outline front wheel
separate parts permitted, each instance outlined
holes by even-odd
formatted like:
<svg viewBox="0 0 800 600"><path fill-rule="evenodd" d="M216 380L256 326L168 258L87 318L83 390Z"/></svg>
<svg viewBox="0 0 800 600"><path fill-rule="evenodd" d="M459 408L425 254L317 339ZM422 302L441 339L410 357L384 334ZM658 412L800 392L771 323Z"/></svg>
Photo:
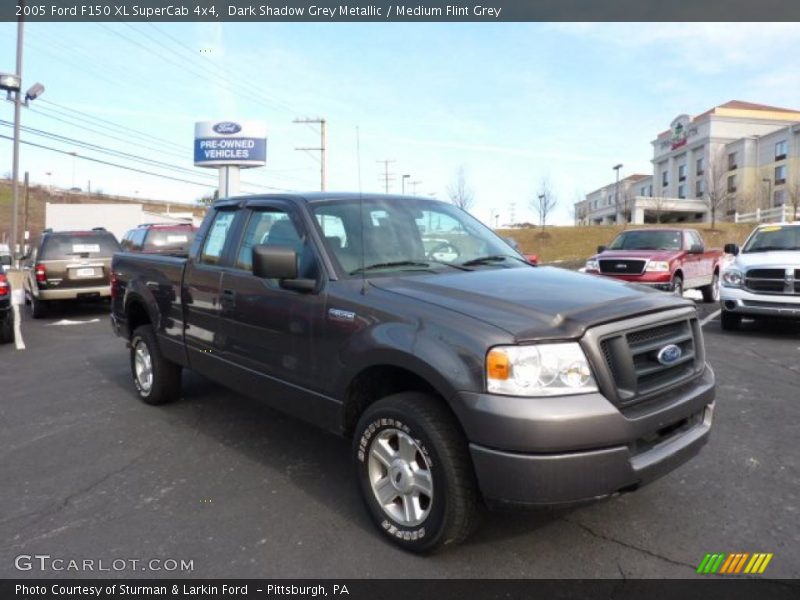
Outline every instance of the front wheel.
<svg viewBox="0 0 800 600"><path fill-rule="evenodd" d="M711 284L707 286L702 287L701 290L704 303L710 303L717 302L719 298L719 275L716 271L713 276Z"/></svg>
<svg viewBox="0 0 800 600"><path fill-rule="evenodd" d="M134 385L141 400L148 404L155 405L160 405L175 399L180 395L181 379L181 366L166 360L162 355L152 328L148 324L136 328L131 339L130 348L130 364Z"/></svg>
<svg viewBox="0 0 800 600"><path fill-rule="evenodd" d="M452 415L438 399L421 393L407 392L386 397L367 408L356 427L353 448L357 479L362 497L373 519L384 535L401 548L418 553L432 551L446 544L462 542L476 528L480 513L479 495L466 440Z"/></svg>
<svg viewBox="0 0 800 600"><path fill-rule="evenodd" d="M680 275L676 275L673 280L672 287L673 294L679 297L682 297L684 292L683 281L682 277Z"/></svg>

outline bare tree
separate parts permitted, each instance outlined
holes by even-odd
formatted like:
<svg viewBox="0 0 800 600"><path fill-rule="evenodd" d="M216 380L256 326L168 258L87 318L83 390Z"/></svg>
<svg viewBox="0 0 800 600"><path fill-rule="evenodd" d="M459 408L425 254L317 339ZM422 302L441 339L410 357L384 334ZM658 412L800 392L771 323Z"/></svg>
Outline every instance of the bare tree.
<svg viewBox="0 0 800 600"><path fill-rule="evenodd" d="M465 168L462 164L458 169L454 182L447 187L447 194L449 199L453 204L466 211L467 211L474 205L474 193L471 187L467 184Z"/></svg>
<svg viewBox="0 0 800 600"><path fill-rule="evenodd" d="M800 209L800 173L797 172L797 169L792 169L790 178L786 185L786 190L785 192L788 202L792 209L792 221L798 221L798 212Z"/></svg>
<svg viewBox="0 0 800 600"><path fill-rule="evenodd" d="M197 205L203 207L209 208L218 198L219 193L218 190L214 190L214 191L203 196L196 201Z"/></svg>
<svg viewBox="0 0 800 600"><path fill-rule="evenodd" d="M544 177L539 184L539 188L535 196L531 201L531 207L536 213L539 220L539 224L543 231L545 229L547 218L550 215L557 204L557 200L553 192L549 180Z"/></svg>
<svg viewBox="0 0 800 600"><path fill-rule="evenodd" d="M724 148L720 148L715 152L710 152L709 159L705 175L705 191L703 199L711 214L711 229L715 229L717 211L725 205L735 192L728 187L728 173L727 156Z"/></svg>

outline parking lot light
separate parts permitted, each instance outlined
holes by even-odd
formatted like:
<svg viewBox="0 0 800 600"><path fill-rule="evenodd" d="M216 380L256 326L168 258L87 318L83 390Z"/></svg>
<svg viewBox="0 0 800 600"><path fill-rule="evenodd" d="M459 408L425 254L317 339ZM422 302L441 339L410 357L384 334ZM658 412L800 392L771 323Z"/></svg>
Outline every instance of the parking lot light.
<svg viewBox="0 0 800 600"><path fill-rule="evenodd" d="M6 90L9 94L12 92L19 92L21 88L21 77L15 74L0 73L0 90Z"/></svg>

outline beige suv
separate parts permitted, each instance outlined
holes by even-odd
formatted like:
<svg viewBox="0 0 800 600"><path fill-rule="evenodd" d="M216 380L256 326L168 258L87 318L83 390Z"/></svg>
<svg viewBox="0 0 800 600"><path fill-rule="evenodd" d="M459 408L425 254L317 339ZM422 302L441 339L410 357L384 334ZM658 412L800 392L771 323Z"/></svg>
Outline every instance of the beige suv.
<svg viewBox="0 0 800 600"><path fill-rule="evenodd" d="M54 232L46 230L27 258L24 267L24 281L23 285L25 300L31 307L31 313L34 318L41 318L45 314L48 304L55 300L84 300L110 298L111 257L121 249L114 235L102 228L97 228L90 231L76 231Z"/></svg>

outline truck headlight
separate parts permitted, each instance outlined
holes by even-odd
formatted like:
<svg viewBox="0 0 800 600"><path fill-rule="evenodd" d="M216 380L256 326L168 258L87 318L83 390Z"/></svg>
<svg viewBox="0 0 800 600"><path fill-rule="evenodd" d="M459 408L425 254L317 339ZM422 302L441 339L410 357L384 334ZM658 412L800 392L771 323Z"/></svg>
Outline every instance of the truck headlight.
<svg viewBox="0 0 800 600"><path fill-rule="evenodd" d="M599 267L598 263L596 259L588 259L585 264L585 270L588 271L599 271Z"/></svg>
<svg viewBox="0 0 800 600"><path fill-rule="evenodd" d="M598 391L586 356L577 342L569 343L551 343L522 346L502 346L491 349L487 355L486 364L487 386L488 392L506 395L521 396L552 396L578 394Z"/></svg>
<svg viewBox="0 0 800 600"><path fill-rule="evenodd" d="M649 261L647 265L645 270L649 272L670 272L670 267L669 262L665 261Z"/></svg>
<svg viewBox="0 0 800 600"><path fill-rule="evenodd" d="M727 287L741 287L743 283L743 276L740 270L733 269L728 269L723 271L722 278L722 284Z"/></svg>

